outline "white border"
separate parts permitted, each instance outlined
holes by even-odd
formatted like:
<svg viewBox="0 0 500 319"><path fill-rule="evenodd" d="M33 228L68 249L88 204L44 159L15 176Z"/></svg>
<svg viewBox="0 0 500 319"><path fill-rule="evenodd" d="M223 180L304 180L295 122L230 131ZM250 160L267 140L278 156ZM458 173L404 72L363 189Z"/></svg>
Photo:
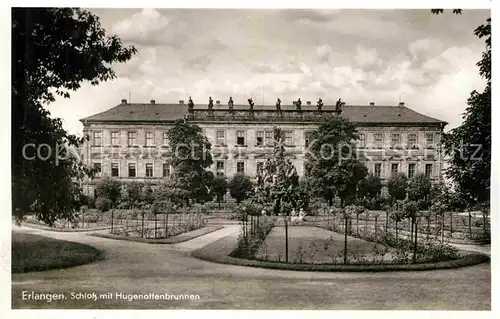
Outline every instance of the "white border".
<svg viewBox="0 0 500 319"><path fill-rule="evenodd" d="M2 183L0 203L1 207L0 252L1 261L0 274L0 282L2 289L0 301L2 310L10 309L11 289L10 281L11 199L10 150L10 89L10 6L60 6L137 8L142 7L204 8L333 8L330 2L322 0L294 1L282 1L256 0L244 3L233 1L170 1L166 2L146 0L134 3L130 2L125 4L119 1L39 1L9 1L9 7L3 6L0 17L1 29L0 40L2 51L0 68L2 76L0 81L2 104L5 111L0 118L2 162L0 176ZM150 318L164 316L174 318L190 316L194 318L205 317L217 318L252 317L271 314L270 312L240 311L180 311L172 310L167 313L157 310L145 312L141 311L109 310L102 311L90 310L69 311L65 310L49 310L45 311L29 310L1 311L8 318L32 318L36 316L45 318L105 318L109 317L128 318L135 318L142 314ZM492 296L491 300L493 312L425 312L426 317L470 318L471 316L480 317L492 317L499 309L494 300L498 298L498 276L496 270L500 269L498 262L498 221L499 203L498 194L500 193L498 176L499 172L498 164L493 164L491 185L492 201L492 259L491 263L492 275ZM466 9L491 7L493 2L486 0L475 0L433 1L429 0L411 1L369 1L351 0L349 1L336 1L335 6L345 8L419 8L423 9L434 8L461 8ZM360 316L374 316L385 318L403 318L421 315L421 313L413 311L394 312L388 311L374 313L367 311L303 311L299 312L285 311L272 312L272 315L284 315L288 318L307 317L313 318L339 316L353 318ZM492 163L500 163L498 121L500 112L494 105L492 129L493 138L492 151ZM495 30L493 34L494 44L497 38ZM493 71L497 68L494 62ZM497 96L494 90L493 99ZM497 55L494 49L493 56Z"/></svg>

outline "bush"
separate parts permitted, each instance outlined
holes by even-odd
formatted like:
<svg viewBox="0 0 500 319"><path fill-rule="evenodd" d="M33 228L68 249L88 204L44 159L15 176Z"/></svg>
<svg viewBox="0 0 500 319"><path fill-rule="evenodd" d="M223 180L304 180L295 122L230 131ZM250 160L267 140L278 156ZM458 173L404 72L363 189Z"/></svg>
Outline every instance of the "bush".
<svg viewBox="0 0 500 319"><path fill-rule="evenodd" d="M99 197L96 201L96 208L102 212L105 212L110 210L111 206L111 201L108 199L103 197Z"/></svg>
<svg viewBox="0 0 500 319"><path fill-rule="evenodd" d="M275 219L267 218L262 218L255 226L254 232L250 233L243 232L239 235L237 246L233 252L231 252L230 256L233 257L249 259L255 259L255 255L264 241L268 234L274 226ZM244 234L246 233L246 237Z"/></svg>

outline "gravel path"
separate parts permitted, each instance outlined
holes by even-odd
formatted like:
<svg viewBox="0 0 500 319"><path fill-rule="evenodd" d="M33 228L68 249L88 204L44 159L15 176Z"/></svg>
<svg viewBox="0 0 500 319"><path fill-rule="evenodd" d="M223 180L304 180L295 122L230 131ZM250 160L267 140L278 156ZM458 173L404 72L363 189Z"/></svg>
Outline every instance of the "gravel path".
<svg viewBox="0 0 500 319"><path fill-rule="evenodd" d="M334 309L338 310L403 309L442 309L487 310L491 308L490 263L460 269L415 272L367 273L326 273L283 271L216 264L197 259L189 255L190 251L229 235L234 236L239 229L233 225L187 242L171 245L161 245L124 241L88 236L84 233L58 233L13 226L13 231L24 231L49 237L88 244L105 252L105 260L67 269L12 275L12 308L111 308L250 309ZM118 293L127 294L182 294L199 295L199 299L191 300L129 300L120 299ZM68 299L49 302L38 300L23 300L22 292L29 293L61 293ZM112 299L71 299L71 293L94 293L98 296L111 293Z"/></svg>

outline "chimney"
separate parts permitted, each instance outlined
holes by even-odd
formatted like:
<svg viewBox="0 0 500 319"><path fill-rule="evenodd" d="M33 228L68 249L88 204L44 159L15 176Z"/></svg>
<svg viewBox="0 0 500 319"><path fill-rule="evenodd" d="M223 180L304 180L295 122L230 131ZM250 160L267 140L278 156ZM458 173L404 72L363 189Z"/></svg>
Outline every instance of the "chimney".
<svg viewBox="0 0 500 319"><path fill-rule="evenodd" d="M217 100L216 103L217 106L220 106L220 100Z"/></svg>
<svg viewBox="0 0 500 319"><path fill-rule="evenodd" d="M126 99L122 99L121 102L122 105L126 105L127 104L127 100Z"/></svg>
<svg viewBox="0 0 500 319"><path fill-rule="evenodd" d="M309 107L311 105L311 101L307 101L306 103Z"/></svg>
<svg viewBox="0 0 500 319"><path fill-rule="evenodd" d="M375 102L370 102L370 106L375 106Z"/></svg>
<svg viewBox="0 0 500 319"><path fill-rule="evenodd" d="M155 100L152 100L149 102L153 105L155 105Z"/></svg>
<svg viewBox="0 0 500 319"><path fill-rule="evenodd" d="M404 107L404 105L405 103L403 102L399 102L399 107Z"/></svg>
<svg viewBox="0 0 500 319"><path fill-rule="evenodd" d="M182 105L184 104L184 100L179 100L179 104Z"/></svg>

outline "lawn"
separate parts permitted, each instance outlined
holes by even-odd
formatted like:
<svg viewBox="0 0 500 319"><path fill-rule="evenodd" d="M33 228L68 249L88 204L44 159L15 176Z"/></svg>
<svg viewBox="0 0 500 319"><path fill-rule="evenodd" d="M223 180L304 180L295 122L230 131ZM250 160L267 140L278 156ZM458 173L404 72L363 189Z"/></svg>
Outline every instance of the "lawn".
<svg viewBox="0 0 500 319"><path fill-rule="evenodd" d="M12 232L12 273L18 273L36 271L41 271L74 266L85 264L103 258L102 253L98 250L89 246L77 243L54 239L37 235L17 232Z"/></svg>
<svg viewBox="0 0 500 319"><path fill-rule="evenodd" d="M330 264L343 262L344 235L336 233L316 227L296 226L289 228L289 262L300 263ZM284 227L274 227L269 234L256 255L256 259L272 261L285 261L285 238ZM349 263L351 264L364 262L360 258L364 258L365 262L373 262L374 256L374 243L348 236L348 249ZM382 258L382 254L377 256L377 262L382 262L386 263L391 261L390 254L395 249L387 248L389 253ZM376 248L382 250L387 247L378 243Z"/></svg>

